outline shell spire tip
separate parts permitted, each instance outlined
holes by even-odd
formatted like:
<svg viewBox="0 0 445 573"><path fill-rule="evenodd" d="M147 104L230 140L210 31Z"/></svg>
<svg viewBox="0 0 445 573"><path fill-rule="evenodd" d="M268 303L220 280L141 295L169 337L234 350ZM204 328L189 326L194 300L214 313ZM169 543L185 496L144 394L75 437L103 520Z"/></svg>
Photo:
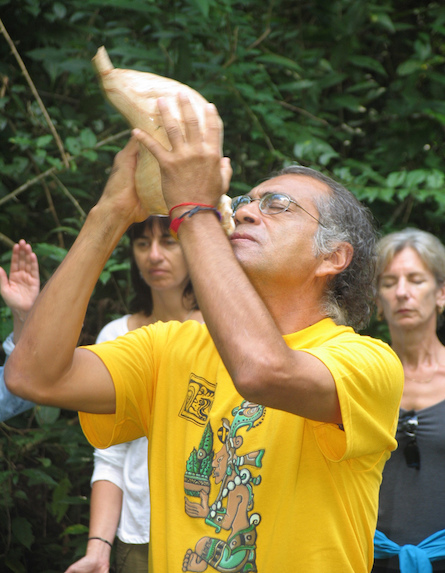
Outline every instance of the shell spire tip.
<svg viewBox="0 0 445 573"><path fill-rule="evenodd" d="M92 62L97 72L101 74L107 73L113 71L114 67L112 63L104 46L99 47L95 56L93 57Z"/></svg>

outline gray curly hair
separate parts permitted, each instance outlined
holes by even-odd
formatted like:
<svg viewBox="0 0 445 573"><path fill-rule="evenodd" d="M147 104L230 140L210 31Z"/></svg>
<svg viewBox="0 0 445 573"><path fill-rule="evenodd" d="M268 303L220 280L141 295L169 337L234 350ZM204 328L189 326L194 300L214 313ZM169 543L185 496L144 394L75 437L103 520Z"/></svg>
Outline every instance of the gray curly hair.
<svg viewBox="0 0 445 573"><path fill-rule="evenodd" d="M323 304L325 312L335 323L350 326L357 330L365 328L369 322L374 307L375 295L374 277L375 273L375 248L377 237L373 217L369 209L359 202L355 196L343 186L327 176L313 169L301 166L294 165L283 168L270 177L292 174L309 176L326 184L331 191L330 196L316 199L315 204L319 213L319 219L322 224L318 226L314 242L314 251L316 256L327 255L335 251L338 244L347 241L353 248L353 257L349 266L329 281Z"/></svg>

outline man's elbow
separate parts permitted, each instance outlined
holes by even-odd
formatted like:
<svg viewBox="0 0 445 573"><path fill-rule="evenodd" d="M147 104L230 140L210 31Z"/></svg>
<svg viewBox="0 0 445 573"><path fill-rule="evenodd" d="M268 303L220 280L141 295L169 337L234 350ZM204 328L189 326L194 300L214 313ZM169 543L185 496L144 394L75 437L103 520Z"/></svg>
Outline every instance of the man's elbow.
<svg viewBox="0 0 445 573"><path fill-rule="evenodd" d="M247 368L237 372L232 379L235 386L240 395L245 399L254 403L260 404L264 404L267 397L270 392L271 382L273 379L273 374L267 368L260 368L256 369L252 368Z"/></svg>
<svg viewBox="0 0 445 573"><path fill-rule="evenodd" d="M23 399L37 402L34 385L32 383L27 377L27 375L23 368L19 367L12 353L8 360L6 361L4 369L4 375L5 385L9 392Z"/></svg>
<svg viewBox="0 0 445 573"><path fill-rule="evenodd" d="M15 368L12 364L12 359L10 358L5 364L4 371L4 375L5 385L8 391L15 395L22 397L20 393L20 384L18 381L18 377L16 374Z"/></svg>

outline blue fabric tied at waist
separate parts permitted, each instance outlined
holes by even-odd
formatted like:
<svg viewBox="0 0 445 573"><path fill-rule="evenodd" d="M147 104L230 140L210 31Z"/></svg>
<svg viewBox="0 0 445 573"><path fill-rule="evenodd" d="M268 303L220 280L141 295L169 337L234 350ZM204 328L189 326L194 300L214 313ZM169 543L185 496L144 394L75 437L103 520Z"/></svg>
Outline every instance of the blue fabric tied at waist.
<svg viewBox="0 0 445 573"><path fill-rule="evenodd" d="M401 573L433 573L431 562L445 558L445 529L433 534L422 541L417 546L408 544L401 546L392 541L381 532L377 530L374 537L374 556L378 559L384 559L398 555L399 559L399 564Z"/></svg>

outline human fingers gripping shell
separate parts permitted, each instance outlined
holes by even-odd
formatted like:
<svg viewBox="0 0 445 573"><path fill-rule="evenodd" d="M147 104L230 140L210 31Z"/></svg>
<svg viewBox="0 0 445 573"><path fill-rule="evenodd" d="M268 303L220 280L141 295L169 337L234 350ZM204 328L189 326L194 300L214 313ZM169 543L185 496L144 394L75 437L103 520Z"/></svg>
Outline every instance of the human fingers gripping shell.
<svg viewBox="0 0 445 573"><path fill-rule="evenodd" d="M178 106L181 113L184 132L184 139L191 143L204 140L203 139L204 132L206 128L206 106L204 106L203 115L201 122L197 113L194 108L192 103L186 92L180 91L178 94ZM218 144L222 145L222 139Z"/></svg>
<svg viewBox="0 0 445 573"><path fill-rule="evenodd" d="M96 71L105 96L108 100L126 119L132 128L138 128L149 134L166 149L170 149L169 139L163 124L161 113L158 107L158 99L162 96L168 103L169 111L184 135L183 119L178 105L178 92L185 93L197 117L201 133L206 121L206 109L208 102L197 92L191 88L174 80L150 73L114 68L105 48L101 46L93 59L93 65ZM145 145L140 144L140 152L135 176L136 182L136 190L144 207L149 214L168 215L168 210L163 197L159 165L157 160ZM220 126L221 148L222 146L222 122L218 115ZM230 233L230 228L225 230ZM179 142L179 132L177 136Z"/></svg>
<svg viewBox="0 0 445 573"><path fill-rule="evenodd" d="M212 103L207 104L206 117L206 125L208 136L214 139L215 145L220 141L221 151L222 153L223 133L223 123L219 115L216 106Z"/></svg>
<svg viewBox="0 0 445 573"><path fill-rule="evenodd" d="M150 135L139 130L134 130L134 132L153 154L160 163L162 176L162 190L166 202L170 209L170 217L173 206L186 205L201 205L212 206L217 205L223 189L223 172L220 165L221 159L219 150L203 141L203 136L199 136L201 141L188 141L184 138L180 141L175 141L172 137L172 150L166 150ZM166 127L168 134L170 124L167 118Z"/></svg>
<svg viewBox="0 0 445 573"><path fill-rule="evenodd" d="M136 168L138 158L139 150L139 143L136 137L132 136L129 140L125 146L115 156L111 170L110 174L110 178L123 169L127 167L133 170Z"/></svg>
<svg viewBox="0 0 445 573"><path fill-rule="evenodd" d="M131 137L123 149L120 150L115 156L108 180L106 189L112 185L116 185L120 186L129 184L134 177L132 174L136 170L139 150L139 144L136 137ZM118 182L114 181L119 178Z"/></svg>
<svg viewBox="0 0 445 573"><path fill-rule="evenodd" d="M125 146L116 154L108 179L101 197L99 201L100 205L108 205L113 211L117 211L122 219L128 218L128 224L145 220L150 215L142 203L139 196L136 192L135 183L135 173L137 166L140 145L137 137L131 137Z"/></svg>
<svg viewBox="0 0 445 573"><path fill-rule="evenodd" d="M180 144L184 143L187 139L187 119L184 123L182 108L182 104L176 107L171 106L171 101L164 97L159 97L157 103L161 121L167 137L167 145L165 146L167 150L175 149ZM199 122L195 114L196 123L199 131ZM178 118L176 112L179 111L180 115ZM155 134L151 134L156 139Z"/></svg>
<svg viewBox="0 0 445 573"><path fill-rule="evenodd" d="M229 158L221 158L221 148L223 125L215 105L211 103L207 104L205 110L205 124L202 130L199 125L197 116L186 93L178 92L178 104L183 120L185 128L185 133L182 138L177 137L175 143L174 139L177 135L177 131L172 131L173 135L171 139L172 149L180 154L183 147L188 165L195 151L203 162L205 156L211 163L213 155L213 161L220 164L220 175L222 183L220 188L224 193L220 198L217 207L221 217L221 223L228 235L234 230L234 222L232 216L231 199L225 194L229 188L232 171ZM174 127L175 123L166 101L161 98L158 102L167 132L170 136L169 126ZM161 147L151 138L147 145L153 153L165 166L171 160ZM181 180L184 174L184 168L180 166ZM177 161L173 158L173 165Z"/></svg>
<svg viewBox="0 0 445 573"><path fill-rule="evenodd" d="M186 92L178 92L177 103L177 108L180 114L180 120L175 115L176 108L171 106L171 102L163 97L159 98L157 102L160 114L169 142L168 149L175 150L180 149L183 144L194 146L205 143L216 152L222 155L223 133L223 124L221 119L214 104L207 103L204 110L204 115L201 120Z"/></svg>

